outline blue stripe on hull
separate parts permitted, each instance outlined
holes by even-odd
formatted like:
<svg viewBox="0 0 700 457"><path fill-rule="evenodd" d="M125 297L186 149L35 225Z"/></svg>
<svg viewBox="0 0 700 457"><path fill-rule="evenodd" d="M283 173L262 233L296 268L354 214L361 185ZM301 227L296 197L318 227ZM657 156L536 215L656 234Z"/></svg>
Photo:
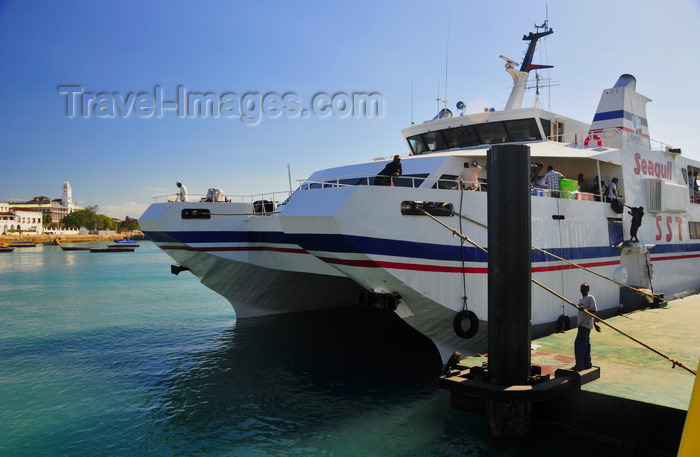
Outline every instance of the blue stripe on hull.
<svg viewBox="0 0 700 457"><path fill-rule="evenodd" d="M455 246L358 236L331 234L302 234L288 235L281 232L215 231L181 231L179 232L148 232L147 234L151 240L158 242L173 242L189 244L200 243L266 243L298 245L307 250L342 253L381 255L428 260L451 261L462 261L460 246ZM548 249L554 254L569 260L619 257L620 253L619 249L607 246L564 248ZM649 251L653 254L686 253L700 252L700 243L670 244L657 245ZM488 262L487 254L471 246L464 246L464 260L471 262ZM553 261L553 258L539 251L532 250L532 263Z"/></svg>

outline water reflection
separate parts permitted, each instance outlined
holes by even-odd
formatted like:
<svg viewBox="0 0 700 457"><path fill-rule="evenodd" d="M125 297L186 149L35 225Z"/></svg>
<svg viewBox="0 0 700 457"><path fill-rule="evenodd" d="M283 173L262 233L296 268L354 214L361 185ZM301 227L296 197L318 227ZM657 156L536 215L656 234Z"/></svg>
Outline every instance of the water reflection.
<svg viewBox="0 0 700 457"><path fill-rule="evenodd" d="M163 395L161 408L154 413L156 422L173 434L176 427L184 435L207 436L207 431L218 430L218 437L210 436L215 442L225 441L243 451L252 446L260 456L268 446L279 447L282 441L299 446L331 446L335 436L348 428L361 433L369 426L368 436L407 426L405 416L415 401L430 402L437 393L436 379L441 367L439 355L431 343L390 313L360 307L244 320L221 334L215 345L205 353L193 354L194 365L185 371L180 367L164 378L159 387ZM450 408L446 399L441 407Z"/></svg>

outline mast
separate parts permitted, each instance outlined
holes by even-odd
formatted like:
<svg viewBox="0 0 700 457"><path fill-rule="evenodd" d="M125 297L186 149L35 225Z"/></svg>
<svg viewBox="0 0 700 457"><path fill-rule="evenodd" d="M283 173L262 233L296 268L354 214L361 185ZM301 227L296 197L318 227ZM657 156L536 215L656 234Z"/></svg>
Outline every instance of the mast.
<svg viewBox="0 0 700 457"><path fill-rule="evenodd" d="M515 70L517 63L503 56L499 56L506 61L506 71L511 74L514 82L513 88L505 108L505 110L516 109L521 107L530 71L536 69L552 68L554 66L546 65L533 64L532 61L536 47L537 41L541 38L554 33L553 29L549 28L546 21L542 26L535 26L538 28L544 28L544 32L531 33L523 37L523 40L530 42L523 61L520 66L520 70Z"/></svg>

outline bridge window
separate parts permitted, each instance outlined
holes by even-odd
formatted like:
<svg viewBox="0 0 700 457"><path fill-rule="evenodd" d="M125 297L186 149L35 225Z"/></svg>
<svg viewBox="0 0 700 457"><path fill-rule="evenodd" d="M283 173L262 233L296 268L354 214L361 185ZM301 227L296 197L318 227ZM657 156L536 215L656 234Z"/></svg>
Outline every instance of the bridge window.
<svg viewBox="0 0 700 457"><path fill-rule="evenodd" d="M456 127L415 135L407 138L413 154L420 154L449 149L475 147L473 146L514 142L537 141L542 139L538 125L534 118L492 122L480 124Z"/></svg>
<svg viewBox="0 0 700 457"><path fill-rule="evenodd" d="M501 122L494 122L496 123L481 124L476 126L476 128L478 135L481 140L481 144L496 144L508 142L508 136L503 123Z"/></svg>
<svg viewBox="0 0 700 457"><path fill-rule="evenodd" d="M445 142L442 136L442 131L434 131L432 132L428 132L422 135L424 141L429 151L438 151L447 149Z"/></svg>
<svg viewBox="0 0 700 457"><path fill-rule="evenodd" d="M421 135L414 135L416 136L409 137L408 140L411 149L415 155L419 155L426 151L427 151L427 147L424 143Z"/></svg>
<svg viewBox="0 0 700 457"><path fill-rule="evenodd" d="M479 138L476 133L474 126L465 126L456 128L444 130L442 133L448 148L455 148L477 146L480 144Z"/></svg>
<svg viewBox="0 0 700 457"><path fill-rule="evenodd" d="M524 119L522 120L506 121L505 125L508 132L509 141L527 141L540 140L541 137L539 129L534 119Z"/></svg>

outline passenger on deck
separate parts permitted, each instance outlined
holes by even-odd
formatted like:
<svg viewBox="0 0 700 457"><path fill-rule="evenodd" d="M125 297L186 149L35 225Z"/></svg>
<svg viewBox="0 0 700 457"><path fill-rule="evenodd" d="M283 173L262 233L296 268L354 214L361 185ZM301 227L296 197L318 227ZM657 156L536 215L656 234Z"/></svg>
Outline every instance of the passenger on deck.
<svg viewBox="0 0 700 457"><path fill-rule="evenodd" d="M464 163L464 170L460 173L459 178L461 185L462 190L469 190L476 191L480 190L480 184L478 179L478 175L482 168L475 159L471 164L471 165L467 162Z"/></svg>
<svg viewBox="0 0 700 457"><path fill-rule="evenodd" d="M547 167L548 171L545 175L544 180L544 184L549 191L551 197L558 197L560 188L560 181L564 176L560 173L554 170L552 164Z"/></svg>
<svg viewBox="0 0 700 457"><path fill-rule="evenodd" d="M585 181L583 173L579 173L578 178L578 188L579 192L584 192L586 191L585 186Z"/></svg>
<svg viewBox="0 0 700 457"><path fill-rule="evenodd" d="M395 155L392 162L388 163L379 173L375 178L374 185L384 185L388 186L392 185L392 178L402 175L402 167L399 155Z"/></svg>
<svg viewBox="0 0 700 457"><path fill-rule="evenodd" d="M187 200L187 190L185 186L180 182L178 181L176 184L179 189L178 200L178 201L182 202L186 202Z"/></svg>
<svg viewBox="0 0 700 457"><path fill-rule="evenodd" d="M598 175L594 177L593 185L590 190L590 193L594 194L595 201L601 201L601 194L605 188L605 182L603 181L599 181Z"/></svg>
<svg viewBox="0 0 700 457"><path fill-rule="evenodd" d="M618 185L618 178L614 177L608 189L608 195L609 199L617 199L619 198Z"/></svg>
<svg viewBox="0 0 700 457"><path fill-rule="evenodd" d="M542 170L544 167L543 163L535 163L537 164L532 164L530 165L531 177L531 183L533 186L537 185L540 178L539 174Z"/></svg>

